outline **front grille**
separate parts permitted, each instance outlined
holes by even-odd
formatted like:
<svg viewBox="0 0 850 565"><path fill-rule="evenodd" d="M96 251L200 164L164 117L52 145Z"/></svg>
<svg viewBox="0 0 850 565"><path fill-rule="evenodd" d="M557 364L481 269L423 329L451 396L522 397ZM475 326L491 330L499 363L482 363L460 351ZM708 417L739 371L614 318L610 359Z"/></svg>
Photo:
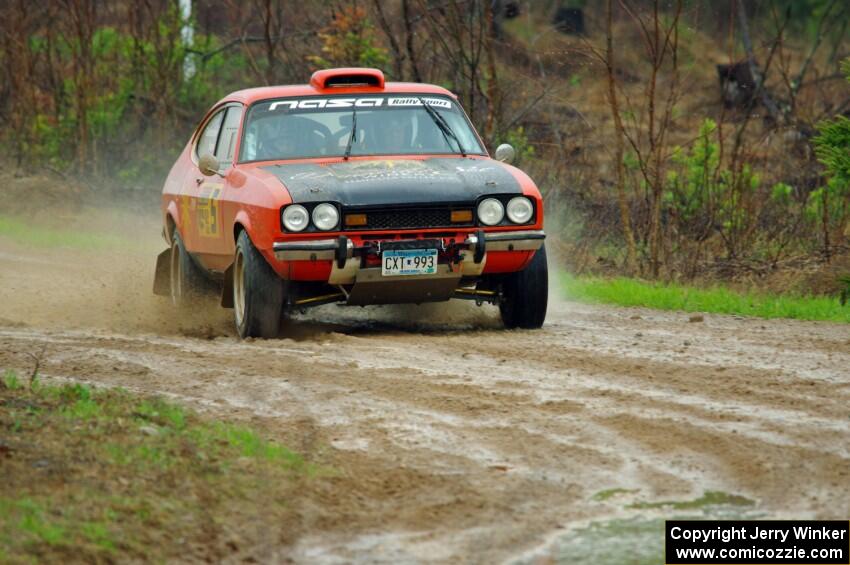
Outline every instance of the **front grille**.
<svg viewBox="0 0 850 565"><path fill-rule="evenodd" d="M463 227L473 225L469 222L451 223L451 216L452 208L446 207L429 207L427 208L390 209L346 211L345 213L359 213L366 214L367 222L365 226L346 226L345 230L388 230L397 229L402 230L447 227ZM465 208L453 208L457 210Z"/></svg>

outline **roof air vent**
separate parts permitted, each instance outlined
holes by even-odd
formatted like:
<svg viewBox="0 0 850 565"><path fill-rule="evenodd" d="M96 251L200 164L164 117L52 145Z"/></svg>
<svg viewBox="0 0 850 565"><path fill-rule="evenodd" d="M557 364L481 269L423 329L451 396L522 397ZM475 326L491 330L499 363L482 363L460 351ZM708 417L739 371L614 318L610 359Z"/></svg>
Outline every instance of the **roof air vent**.
<svg viewBox="0 0 850 565"><path fill-rule="evenodd" d="M311 76L310 84L315 88L321 90L332 88L363 87L374 87L384 89L384 76L381 70L372 68L338 68L317 71Z"/></svg>

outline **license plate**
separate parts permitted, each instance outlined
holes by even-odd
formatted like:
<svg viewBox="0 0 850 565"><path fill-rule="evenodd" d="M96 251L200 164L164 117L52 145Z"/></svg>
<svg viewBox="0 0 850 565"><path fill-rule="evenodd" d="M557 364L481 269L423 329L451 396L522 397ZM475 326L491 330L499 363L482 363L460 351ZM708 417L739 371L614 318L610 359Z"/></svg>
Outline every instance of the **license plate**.
<svg viewBox="0 0 850 565"><path fill-rule="evenodd" d="M412 250L387 250L382 253L382 276L421 275L435 274L437 271L437 259L438 253L436 249L416 249Z"/></svg>

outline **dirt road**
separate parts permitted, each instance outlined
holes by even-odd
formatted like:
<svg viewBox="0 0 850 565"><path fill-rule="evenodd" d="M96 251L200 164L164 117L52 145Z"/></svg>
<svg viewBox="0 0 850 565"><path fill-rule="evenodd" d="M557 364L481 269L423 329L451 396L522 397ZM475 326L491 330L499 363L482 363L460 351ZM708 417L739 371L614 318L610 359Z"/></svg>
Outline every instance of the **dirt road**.
<svg viewBox="0 0 850 565"><path fill-rule="evenodd" d="M164 304L148 294L155 244L132 253L31 249L0 240L0 369L30 370L30 354L46 346L42 373L48 378L80 380L164 395L223 417L254 422L273 436L340 471L336 477L319 479L297 504L300 524L291 544L247 548L232 557L328 563L378 561L654 562L661 554L660 519L675 516L747 516L847 519L850 508L850 326L712 316L691 323L687 314L587 306L555 300L543 331L499 330L495 311L465 303L379 310L323 307L297 319L280 340L239 342L231 330L228 310L177 322Z"/></svg>

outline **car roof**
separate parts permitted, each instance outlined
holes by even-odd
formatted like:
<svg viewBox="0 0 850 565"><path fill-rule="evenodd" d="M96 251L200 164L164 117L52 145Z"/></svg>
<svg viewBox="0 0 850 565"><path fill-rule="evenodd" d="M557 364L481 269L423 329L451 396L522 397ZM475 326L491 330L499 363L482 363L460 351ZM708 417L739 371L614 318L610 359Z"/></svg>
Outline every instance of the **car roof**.
<svg viewBox="0 0 850 565"><path fill-rule="evenodd" d="M250 104L260 100L302 96L345 94L414 93L427 94L439 94L458 98L444 88L429 84L401 82L385 82L384 73L380 69L372 68L349 67L318 70L311 77L309 85L271 86L247 89L233 92L220 102L238 102Z"/></svg>
<svg viewBox="0 0 850 565"><path fill-rule="evenodd" d="M430 84L406 82L386 82L383 87L367 86L355 86L320 88L310 85L269 86L245 89L234 92L225 97L222 102L236 101L248 105L261 100L290 97L320 95L353 94L380 94L403 93L437 94L458 98L453 93L442 87Z"/></svg>

